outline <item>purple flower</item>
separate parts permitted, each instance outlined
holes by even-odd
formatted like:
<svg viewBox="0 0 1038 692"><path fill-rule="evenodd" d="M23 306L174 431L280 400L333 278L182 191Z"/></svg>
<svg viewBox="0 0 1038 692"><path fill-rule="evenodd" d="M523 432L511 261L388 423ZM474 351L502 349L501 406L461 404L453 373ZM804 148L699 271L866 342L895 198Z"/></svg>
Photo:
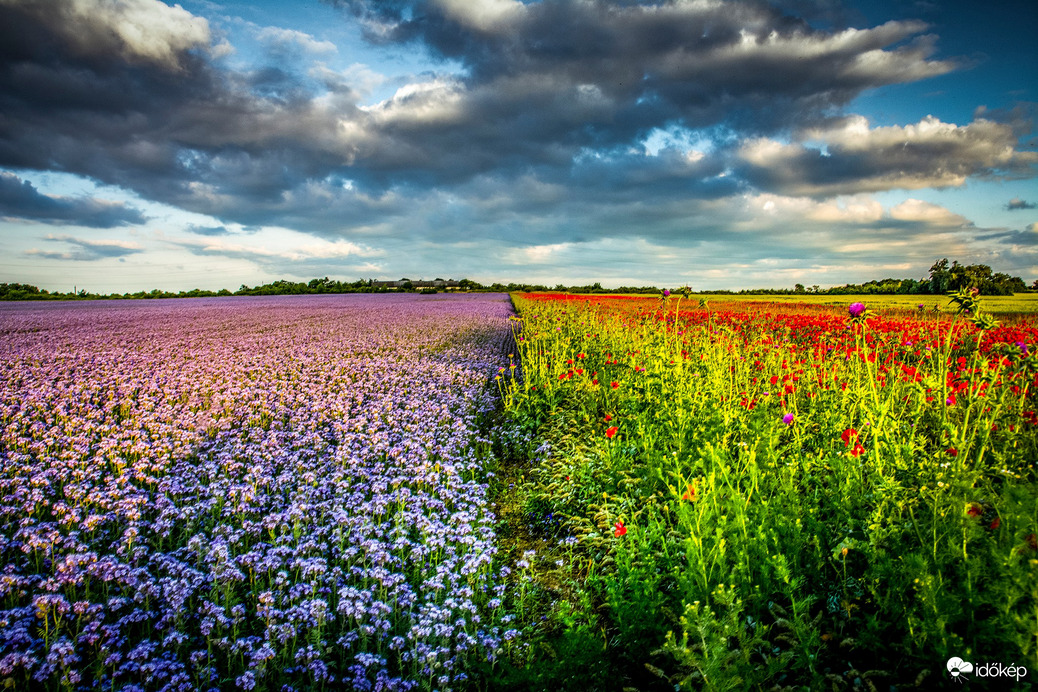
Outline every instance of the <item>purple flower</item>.
<svg viewBox="0 0 1038 692"><path fill-rule="evenodd" d="M782 418L782 420L787 426L793 424L795 418L793 413L786 413Z"/></svg>
<svg viewBox="0 0 1038 692"><path fill-rule="evenodd" d="M664 297L668 297L670 296L670 292L669 289L664 289L663 291L663 295Z"/></svg>
<svg viewBox="0 0 1038 692"><path fill-rule="evenodd" d="M852 304L848 308L848 312L852 318L858 318L862 316L866 310L866 306L862 302L857 302Z"/></svg>

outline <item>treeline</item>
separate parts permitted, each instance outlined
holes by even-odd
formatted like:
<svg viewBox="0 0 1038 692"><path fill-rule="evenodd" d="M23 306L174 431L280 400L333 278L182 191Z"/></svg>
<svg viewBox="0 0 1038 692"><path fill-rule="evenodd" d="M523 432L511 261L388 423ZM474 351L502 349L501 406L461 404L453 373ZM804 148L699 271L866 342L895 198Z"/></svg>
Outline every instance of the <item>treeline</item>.
<svg viewBox="0 0 1038 692"><path fill-rule="evenodd" d="M458 281L437 279L433 282L404 279L393 281L362 279L352 282L344 282L325 277L313 279L306 283L281 280L253 287L243 285L233 292L227 289L216 291L197 289L175 292L156 290L119 294L94 294L83 289L69 293L51 292L28 284L0 283L0 300L59 300L180 298L221 296L407 292L433 293L439 290L502 292L563 292L577 294L658 294L663 289L653 286L605 288L599 282L578 286L502 283L483 284L467 279ZM982 295L1003 295L1038 290L1038 280L1027 286L1022 278L991 270L991 266L980 264L964 265L941 258L932 265L927 276L920 279L899 279L889 278L822 289L817 285L808 287L798 283L792 289L777 288L701 291L697 292L741 295L852 294L905 294L942 295L965 288L977 288ZM689 287L676 287L671 292L690 292Z"/></svg>
<svg viewBox="0 0 1038 692"><path fill-rule="evenodd" d="M362 279L352 282L344 282L325 277L311 280L307 283L282 280L252 287L243 284L234 292L224 288L217 291L198 289L175 292L157 290L107 294L91 293L84 289L69 293L51 292L32 285L16 283L0 283L0 300L67 300L124 299L190 298L195 297L285 295L357 293L400 292L416 290L406 278L402 287L386 286L397 282L382 282L371 279ZM457 285L457 290L479 290L484 288L479 284L463 278Z"/></svg>

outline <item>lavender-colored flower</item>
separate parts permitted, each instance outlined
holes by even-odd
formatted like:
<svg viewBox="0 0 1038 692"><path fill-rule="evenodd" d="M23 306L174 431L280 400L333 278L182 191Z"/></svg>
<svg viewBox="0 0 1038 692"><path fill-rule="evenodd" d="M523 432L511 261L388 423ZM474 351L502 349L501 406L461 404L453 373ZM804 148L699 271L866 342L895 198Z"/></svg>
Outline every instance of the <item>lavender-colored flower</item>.
<svg viewBox="0 0 1038 692"><path fill-rule="evenodd" d="M8 600L0 609L1 669L56 687L66 678L107 682L115 670L115 688L176 688L233 679L242 688L307 688L322 680L363 689L412 690L426 665L457 671L468 655L494 655L506 617L487 604L500 590L506 572L494 569L494 521L485 485L468 479L483 477L476 417L495 405L485 385L509 336L507 299L488 295L459 295L431 304L406 295L362 295L0 306L0 326L8 336L0 346L0 431L4 432L5 462L0 473L0 545L11 562L0 566L0 587ZM374 654L381 640L403 654L391 662ZM55 633L48 645L34 636L43 616ZM296 645L317 636L334 646ZM341 668L343 652L364 665ZM478 334L473 342L456 338L459 333Z"/></svg>

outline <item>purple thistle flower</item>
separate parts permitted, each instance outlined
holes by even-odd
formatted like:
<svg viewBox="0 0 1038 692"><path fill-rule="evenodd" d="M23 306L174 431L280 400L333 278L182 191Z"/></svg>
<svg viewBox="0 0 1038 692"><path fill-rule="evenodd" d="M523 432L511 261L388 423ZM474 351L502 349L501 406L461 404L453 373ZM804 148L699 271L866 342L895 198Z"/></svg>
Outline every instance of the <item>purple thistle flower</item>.
<svg viewBox="0 0 1038 692"><path fill-rule="evenodd" d="M782 420L787 426L790 425L794 422L794 414L790 412L785 414L782 418Z"/></svg>
<svg viewBox="0 0 1038 692"><path fill-rule="evenodd" d="M862 316L866 310L866 306L860 302L856 302L851 304L848 308L849 315L853 318L858 318Z"/></svg>

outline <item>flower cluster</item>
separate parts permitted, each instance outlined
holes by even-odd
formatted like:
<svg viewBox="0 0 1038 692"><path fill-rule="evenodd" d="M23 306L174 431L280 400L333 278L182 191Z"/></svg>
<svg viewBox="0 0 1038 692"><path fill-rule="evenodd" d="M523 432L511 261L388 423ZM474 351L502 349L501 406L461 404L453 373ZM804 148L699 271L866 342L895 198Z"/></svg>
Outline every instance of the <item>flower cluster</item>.
<svg viewBox="0 0 1038 692"><path fill-rule="evenodd" d="M498 604L505 588L493 565L495 549L478 418L493 402L488 386L503 356L511 309L506 297L489 295L440 297L347 295L74 304L8 304L0 308L0 658L0 684L27 687L196 690L233 684L242 689L326 686L360 689L446 688L465 678L465 661L495 656L507 626Z"/></svg>

